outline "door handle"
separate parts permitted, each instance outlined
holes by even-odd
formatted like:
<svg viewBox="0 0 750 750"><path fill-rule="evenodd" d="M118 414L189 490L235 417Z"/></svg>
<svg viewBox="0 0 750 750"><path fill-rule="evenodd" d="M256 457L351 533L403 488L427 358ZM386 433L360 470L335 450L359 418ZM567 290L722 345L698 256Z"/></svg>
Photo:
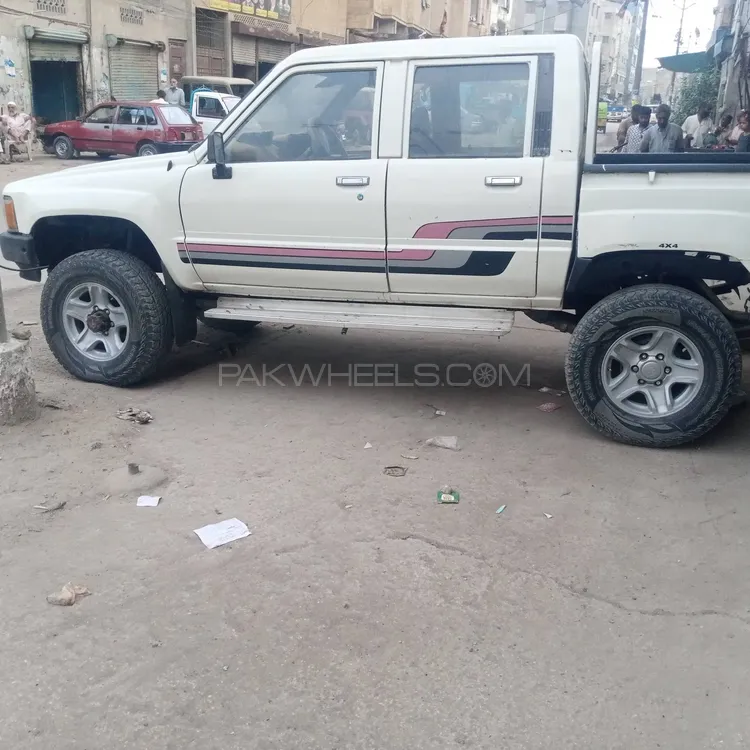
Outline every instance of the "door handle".
<svg viewBox="0 0 750 750"><path fill-rule="evenodd" d="M139 127L141 126L137 127L137 131L142 131L143 129L143 127Z"/></svg>
<svg viewBox="0 0 750 750"><path fill-rule="evenodd" d="M336 185L343 187L366 186L370 184L370 178L365 176L341 176L336 178Z"/></svg>
<svg viewBox="0 0 750 750"><path fill-rule="evenodd" d="M110 129L110 126L108 125L104 125L104 129Z"/></svg>
<svg viewBox="0 0 750 750"><path fill-rule="evenodd" d="M485 186L490 187L503 187L520 186L522 183L522 176L506 177L499 177L487 176L485 179Z"/></svg>

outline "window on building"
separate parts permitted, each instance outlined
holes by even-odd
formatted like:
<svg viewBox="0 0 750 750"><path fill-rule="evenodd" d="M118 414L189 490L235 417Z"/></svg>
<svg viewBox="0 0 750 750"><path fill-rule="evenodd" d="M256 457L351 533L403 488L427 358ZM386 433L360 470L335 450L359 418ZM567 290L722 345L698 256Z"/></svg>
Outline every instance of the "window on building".
<svg viewBox="0 0 750 750"><path fill-rule="evenodd" d="M120 6L120 18L122 23L126 23L139 25L143 25L144 19L144 11L140 8L129 6Z"/></svg>
<svg viewBox="0 0 750 750"><path fill-rule="evenodd" d="M116 110L116 106L100 106L93 110L86 118L85 122L89 124L112 124L114 121Z"/></svg>
<svg viewBox="0 0 750 750"><path fill-rule="evenodd" d="M288 78L252 113L230 140L226 148L227 162L276 162L365 159L371 158L371 137L374 113L376 70L359 70L298 73Z"/></svg>
<svg viewBox="0 0 750 750"><path fill-rule="evenodd" d="M36 10L41 12L54 13L60 15L66 14L67 9L66 4L66 0L36 0Z"/></svg>
<svg viewBox="0 0 750 750"><path fill-rule="evenodd" d="M418 67L415 72L409 132L409 158L482 158L519 157L523 156L529 77L529 65L522 63Z"/></svg>

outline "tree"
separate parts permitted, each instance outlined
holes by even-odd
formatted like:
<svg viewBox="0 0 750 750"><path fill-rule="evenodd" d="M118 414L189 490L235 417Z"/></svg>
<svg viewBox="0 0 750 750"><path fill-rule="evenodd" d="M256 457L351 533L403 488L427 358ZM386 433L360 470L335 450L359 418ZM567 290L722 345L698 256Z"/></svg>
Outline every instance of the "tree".
<svg viewBox="0 0 750 750"><path fill-rule="evenodd" d="M676 103L673 109L673 120L681 125L688 116L696 113L700 104L706 104L714 110L718 97L720 78L720 71L716 67L701 72L687 75L680 84L676 99Z"/></svg>

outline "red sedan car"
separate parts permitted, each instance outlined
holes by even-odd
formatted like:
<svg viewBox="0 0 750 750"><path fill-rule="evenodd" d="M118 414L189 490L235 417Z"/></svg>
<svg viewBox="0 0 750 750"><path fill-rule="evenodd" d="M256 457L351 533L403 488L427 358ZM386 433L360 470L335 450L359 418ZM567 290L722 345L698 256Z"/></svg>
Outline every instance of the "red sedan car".
<svg viewBox="0 0 750 750"><path fill-rule="evenodd" d="M100 104L84 116L75 120L47 125L44 132L45 149L63 159L71 159L76 152L94 152L103 157L118 154L143 156L187 149L194 143L203 139L202 128L187 111L178 106L154 102L133 101Z"/></svg>

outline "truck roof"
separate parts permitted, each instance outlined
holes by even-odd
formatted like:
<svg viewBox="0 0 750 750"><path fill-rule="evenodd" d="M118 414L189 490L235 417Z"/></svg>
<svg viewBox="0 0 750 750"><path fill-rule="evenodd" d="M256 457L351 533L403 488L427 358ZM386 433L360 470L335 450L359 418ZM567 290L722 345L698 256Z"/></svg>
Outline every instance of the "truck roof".
<svg viewBox="0 0 750 750"><path fill-rule="evenodd" d="M577 36L566 34L549 35L519 35L403 40L375 42L360 44L334 45L300 50L288 58L293 64L323 62L339 62L442 58L447 57L474 57L550 53L554 54L583 55L583 49Z"/></svg>

